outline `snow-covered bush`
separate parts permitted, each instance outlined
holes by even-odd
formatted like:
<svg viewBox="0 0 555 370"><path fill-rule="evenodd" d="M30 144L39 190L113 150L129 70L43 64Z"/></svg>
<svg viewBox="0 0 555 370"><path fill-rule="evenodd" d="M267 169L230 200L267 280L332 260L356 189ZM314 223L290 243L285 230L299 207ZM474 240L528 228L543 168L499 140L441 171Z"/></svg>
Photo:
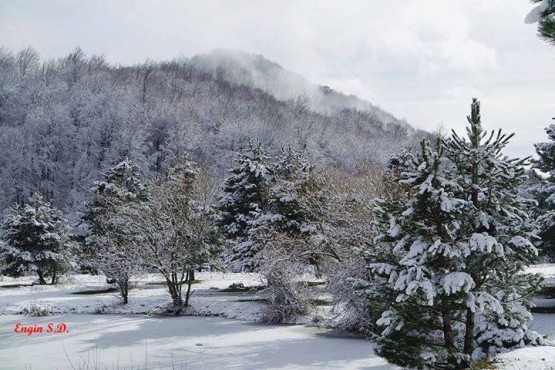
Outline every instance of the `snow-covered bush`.
<svg viewBox="0 0 555 370"><path fill-rule="evenodd" d="M266 317L268 321L279 322L307 312L309 308L306 282L300 281L297 277L307 272L320 276L326 260L339 258L330 241L334 236L327 232L331 216L329 205L330 191L326 177L319 174L313 165L309 164L301 152L286 148L271 166L272 172L266 207L258 216L251 221L250 239L263 246L258 255L260 259L260 271L266 277L271 296L271 302Z"/></svg>
<svg viewBox="0 0 555 370"><path fill-rule="evenodd" d="M331 214L330 219L326 224L325 235L329 249L334 251L337 257L324 259L321 270L327 280L326 290L332 295L334 300L335 324L344 329L365 332L372 324L368 317L368 299L358 288L358 282L365 281L368 277L366 262L358 251L358 246L371 242L375 232L368 226L368 222L372 217L370 205L371 199L377 196L381 178L383 171L369 166L360 175L351 177L348 182L344 180L344 174L332 173L327 175L332 191L328 201Z"/></svg>
<svg viewBox="0 0 555 370"><path fill-rule="evenodd" d="M40 303L31 302L24 306L21 313L27 316L38 317L43 317L52 315L51 308L49 305L39 304Z"/></svg>
<svg viewBox="0 0 555 370"><path fill-rule="evenodd" d="M542 344L542 339L528 328L532 298L539 286L537 277L523 273L523 268L537 257L537 251L533 244L535 226L527 212L530 201L519 196L519 187L525 179L523 166L527 160L507 159L501 152L512 136L496 132L488 134L482 129L479 102L473 100L466 140L453 132L450 138L439 138L434 149L427 140L423 140L420 153L412 156L394 180L404 187L407 199L376 200L374 210L377 230L381 233L364 251L372 277L364 289L374 303L371 307L371 318L379 317L372 331L377 341L376 352L400 366L466 368L474 361L506 349L529 344Z"/></svg>
<svg viewBox="0 0 555 370"><path fill-rule="evenodd" d="M298 277L303 268L303 266L289 260L281 260L276 255L276 259L271 263L265 264L263 271L268 286L269 302L264 311L262 318L263 321L270 324L284 323L300 315L308 314L310 308L308 291L308 285L303 281L299 281Z"/></svg>
<svg viewBox="0 0 555 370"><path fill-rule="evenodd" d="M326 175L329 189L328 201L329 219L325 222L324 235L328 251L333 251L333 257L330 253L323 261L321 270L327 281L326 291L333 295L335 316L333 324L343 329L367 332L369 328L375 325L375 320L369 316L371 304L375 304L367 293L369 274L366 261L360 252L361 248L372 243L377 234L375 229L367 226L373 222L372 201L378 196L384 199L400 199L402 195L401 187L390 179L391 175L398 172L403 155L392 158L388 171L380 167L369 164L363 167L358 175L349 177L349 181L345 181L344 174L328 171Z"/></svg>

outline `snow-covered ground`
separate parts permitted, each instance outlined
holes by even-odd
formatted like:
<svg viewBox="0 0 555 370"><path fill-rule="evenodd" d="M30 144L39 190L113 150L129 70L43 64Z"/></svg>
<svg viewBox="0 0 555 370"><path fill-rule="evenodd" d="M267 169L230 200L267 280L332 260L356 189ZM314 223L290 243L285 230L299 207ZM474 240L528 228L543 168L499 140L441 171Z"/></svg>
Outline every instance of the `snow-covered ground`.
<svg viewBox="0 0 555 370"><path fill-rule="evenodd" d="M541 274L544 279L544 285L549 286L555 286L555 264L540 264L529 266L526 270L527 273L536 273Z"/></svg>
<svg viewBox="0 0 555 370"><path fill-rule="evenodd" d="M78 275L73 275L55 286L13 286L23 284L31 284L34 279L30 278L13 279L5 277L0 282L0 314L21 314L26 307L34 306L45 307L52 313L96 314L100 313L121 314L150 314L158 312L171 301L170 297L165 288L162 276L155 274L148 274L135 283L136 288L129 291L129 304L123 306L116 292L109 292L93 294L78 294L106 290L110 288L104 276ZM255 292L226 292L222 291L234 283L241 283L246 287L263 285L259 274L243 273L239 274L208 272L197 274L198 283L192 285L191 313L198 315L221 316L243 320L256 321L260 316L261 308L265 305L261 301L262 297Z"/></svg>
<svg viewBox="0 0 555 370"><path fill-rule="evenodd" d="M498 356L499 362L498 369L531 370L555 370L555 347L545 346L547 347L528 347L509 352ZM549 314L535 313L533 322L531 328L542 334L549 336L550 340L555 340L555 314ZM541 264L528 267L526 272L533 273L540 273L544 278L544 285L547 287L555 287L555 264ZM536 305L540 307L555 307L555 299L552 297L541 297L535 300Z"/></svg>
<svg viewBox="0 0 555 370"><path fill-rule="evenodd" d="M109 288L103 276L73 275L57 286L31 286L33 278L10 279L5 277L0 280L0 369L166 369L209 369L214 368L245 369L282 368L291 369L358 368L371 369L394 368L373 353L371 343L361 338L350 338L333 335L332 330L298 325L288 326L266 326L253 323L260 319L264 306L264 293L256 290L243 292L225 291L232 283L241 283L245 286L261 286L263 282L258 274L198 273L196 277L200 282L193 285L192 307L187 313L192 315L221 317L163 317L158 315L170 301L160 276L152 274L142 277L131 291L128 305L122 305L116 292L104 292ZM499 369L555 369L555 347L522 348L499 356ZM64 323L69 331L57 334L39 333L28 336L23 333L13 333L18 322L24 325L41 325ZM536 313L532 328L555 339L555 315ZM548 286L555 277L555 265L539 265L530 268L530 272L539 272L547 278ZM54 315L45 317L21 316L22 312L31 307L45 308ZM329 307L319 307L315 315L325 316ZM311 323L310 318L302 318L299 323ZM330 298L324 295L316 298Z"/></svg>
<svg viewBox="0 0 555 370"><path fill-rule="evenodd" d="M133 315L78 315L64 314L41 318L35 318L10 315L0 316L0 368L4 370L19 369L144 369L371 369L393 369L386 361L373 354L371 343L363 339L335 336L328 330L302 326L268 326L229 319L209 317L152 317ZM19 322L27 324L65 323L69 332L61 334L35 334L30 336L13 333L13 328Z"/></svg>

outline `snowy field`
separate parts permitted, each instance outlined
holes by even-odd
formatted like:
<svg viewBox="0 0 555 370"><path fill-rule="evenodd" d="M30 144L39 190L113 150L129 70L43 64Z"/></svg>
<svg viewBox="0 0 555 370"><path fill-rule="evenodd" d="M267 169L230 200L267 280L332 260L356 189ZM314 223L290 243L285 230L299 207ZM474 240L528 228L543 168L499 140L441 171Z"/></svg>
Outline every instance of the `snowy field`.
<svg viewBox="0 0 555 370"><path fill-rule="evenodd" d="M154 314L162 309L171 301L166 289L161 275L150 274L141 278L129 292L129 304L122 305L117 293L109 290L111 286L107 284L104 276L78 275L71 276L56 286L42 285L29 285L34 281L34 277L15 279L4 277L0 284L0 314L22 314L26 308L35 306L45 308L52 313L89 314ZM220 316L243 320L256 321L263 306L262 297L255 292L224 292L232 283L241 283L246 287L263 285L259 274L197 273L198 283L192 285L191 314L199 315Z"/></svg>
<svg viewBox="0 0 555 370"><path fill-rule="evenodd" d="M393 367L372 353L371 342L361 339L330 336L327 330L301 326L268 326L214 317L172 317L158 318L133 315L71 315L65 314L41 318L32 318L10 315L0 317L0 325L3 329L0 334L2 369L57 369L86 368L129 369L133 368L168 369L320 369L328 368L347 369L389 369ZM57 334L14 335L11 330L17 322L28 323L65 322L69 329L69 333Z"/></svg>
<svg viewBox="0 0 555 370"><path fill-rule="evenodd" d="M256 290L241 292L227 290L231 284L240 282L247 287L261 286L263 282L258 274L198 273L188 314L197 316L167 317L158 315L169 302L169 296L161 282L161 277L154 274L144 276L130 292L130 304L121 305L116 292L110 291L103 276L73 275L57 286L31 286L33 278L12 279L4 277L0 282L0 369L274 369L389 369L394 367L372 353L372 343L359 337L338 335L333 330L300 325L269 326L253 323L260 319L264 304L264 293ZM555 347L526 348L500 355L499 369L555 369ZM533 329L555 338L555 314L534 314ZM31 328L35 324L44 328L44 332L31 334L13 332L17 323ZM39 308L50 312L51 316L41 317L23 316L22 312L31 308ZM555 268L552 264L530 268L549 277L555 276ZM46 333L47 323L65 324L68 332ZM329 306L318 307L311 315L331 318ZM299 323L311 324L311 317L300 318ZM330 299L323 294L313 298Z"/></svg>

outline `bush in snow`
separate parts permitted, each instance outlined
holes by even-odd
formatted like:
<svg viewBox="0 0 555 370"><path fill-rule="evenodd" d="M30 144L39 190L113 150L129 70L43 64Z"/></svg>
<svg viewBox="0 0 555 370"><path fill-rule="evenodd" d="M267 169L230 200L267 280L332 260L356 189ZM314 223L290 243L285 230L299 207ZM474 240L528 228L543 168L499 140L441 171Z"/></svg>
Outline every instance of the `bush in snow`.
<svg viewBox="0 0 555 370"><path fill-rule="evenodd" d="M3 241L0 245L0 266L3 266L0 273L7 276L18 277L28 272L33 272L37 274L39 279L39 284L46 284L46 277L50 278L52 284L56 283L58 274L68 271L72 267L69 228L61 212L54 208L47 202L45 202L39 193L35 193L32 197L29 204L13 207L2 224L3 236Z"/></svg>
<svg viewBox="0 0 555 370"><path fill-rule="evenodd" d="M366 293L367 283L369 276L365 260L359 251L361 245L371 244L376 234L374 229L368 227L368 221L373 219L372 210L372 200L377 196L387 199L399 199L400 195L399 186L391 181L383 169L368 165L360 175L351 177L348 182L344 181L344 175L334 174L329 175L332 190L332 194L329 198L329 208L332 212L331 221L327 223L325 232L329 250L333 249L338 257L324 259L323 270L328 281L327 289L333 296L335 305L334 310L337 314L336 323L343 329L365 332L376 323L368 315L371 301Z"/></svg>
<svg viewBox="0 0 555 370"><path fill-rule="evenodd" d="M364 257L366 253L365 246L371 246L371 252L376 257L386 255L390 252L387 247L381 248L374 243L374 238L379 235L375 227L368 227L368 223L372 224L376 221L373 213L373 203L377 196L380 200L402 202L407 201L406 191L393 179L406 169L411 155L406 149L400 153L393 155L388 162L386 170L370 166L366 171L366 177L351 185L352 189L344 186L342 191L338 193L340 204L334 206L335 211L334 234L337 245L336 250L341 254L341 260L335 263L328 273L330 277L330 288L336 302L336 308L340 310L339 325L345 328L367 333L376 327L376 323L382 311L381 287L373 285L373 280Z"/></svg>
<svg viewBox="0 0 555 370"><path fill-rule="evenodd" d="M326 261L339 259L331 241L335 237L328 231L332 214L329 205L330 192L328 179L316 173L314 166L308 163L300 152L288 148L282 150L281 155L272 166L272 175L266 208L251 223L250 238L263 246L260 256L260 271L266 277L271 297L271 302L266 320L273 322L279 322L307 312L309 308L306 284L294 278L307 272L320 275Z"/></svg>
<svg viewBox="0 0 555 370"><path fill-rule="evenodd" d="M43 317L52 315L50 306L46 305L42 305L37 303L30 303L25 306L24 306L21 313L27 316L38 317Z"/></svg>
<svg viewBox="0 0 555 370"><path fill-rule="evenodd" d="M270 257L267 249L266 252L266 262L262 268L262 273L266 279L268 287L268 291L270 300L264 311L262 319L265 323L273 324L282 323L301 315L308 313L310 307L308 297L308 286L305 282L297 280L305 265L289 258L283 258L280 252Z"/></svg>
<svg viewBox="0 0 555 370"><path fill-rule="evenodd" d="M543 342L538 334L529 330L531 299L539 286L537 277L521 273L523 268L536 258L537 252L530 240L534 237L534 226L527 213L529 201L519 195L518 188L525 178L523 166L527 160L506 159L501 152L512 136L496 132L484 133L481 123L479 102L473 100L466 140L453 132L450 138L438 140L434 150L426 139L422 141L420 155L412 155L405 168L394 178L406 191L407 199L383 201L377 200L374 209L379 236L364 250L372 277L367 283L366 292L373 300L371 315L380 316L372 330L377 342L377 352L392 362L402 366L425 367L467 368L475 360L492 355L504 349Z"/></svg>
<svg viewBox="0 0 555 370"><path fill-rule="evenodd" d="M83 257L90 266L103 272L109 280L117 284L124 304L128 303L129 282L131 277L142 272L143 266L142 260L143 253L132 240L133 235L126 218L122 217L128 209L147 200L147 188L139 178L139 167L132 161L126 159L107 171L103 176L104 180L95 182L93 187L94 197L84 218L88 226Z"/></svg>

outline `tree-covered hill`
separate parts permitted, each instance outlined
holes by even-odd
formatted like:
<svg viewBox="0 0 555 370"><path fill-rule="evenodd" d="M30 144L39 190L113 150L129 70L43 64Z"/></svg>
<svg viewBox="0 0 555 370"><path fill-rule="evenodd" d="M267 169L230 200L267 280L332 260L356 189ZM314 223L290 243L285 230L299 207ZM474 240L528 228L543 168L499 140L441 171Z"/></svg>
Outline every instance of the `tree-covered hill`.
<svg viewBox="0 0 555 370"><path fill-rule="evenodd" d="M80 48L65 57L45 61L31 48L16 52L0 48L0 213L12 204L26 202L36 190L72 219L90 195L89 187L107 169L127 157L140 165L149 178L164 172L169 162L185 153L216 177L221 178L229 167L233 152L244 146L249 137L276 151L283 145L305 150L308 157L322 166L353 174L370 164L383 165L391 154L418 140L424 133L415 131L403 121L365 101L310 83L301 76L288 71L262 57L238 52L218 51L205 55L165 62L148 62L134 66L111 65L101 56L87 56Z"/></svg>

